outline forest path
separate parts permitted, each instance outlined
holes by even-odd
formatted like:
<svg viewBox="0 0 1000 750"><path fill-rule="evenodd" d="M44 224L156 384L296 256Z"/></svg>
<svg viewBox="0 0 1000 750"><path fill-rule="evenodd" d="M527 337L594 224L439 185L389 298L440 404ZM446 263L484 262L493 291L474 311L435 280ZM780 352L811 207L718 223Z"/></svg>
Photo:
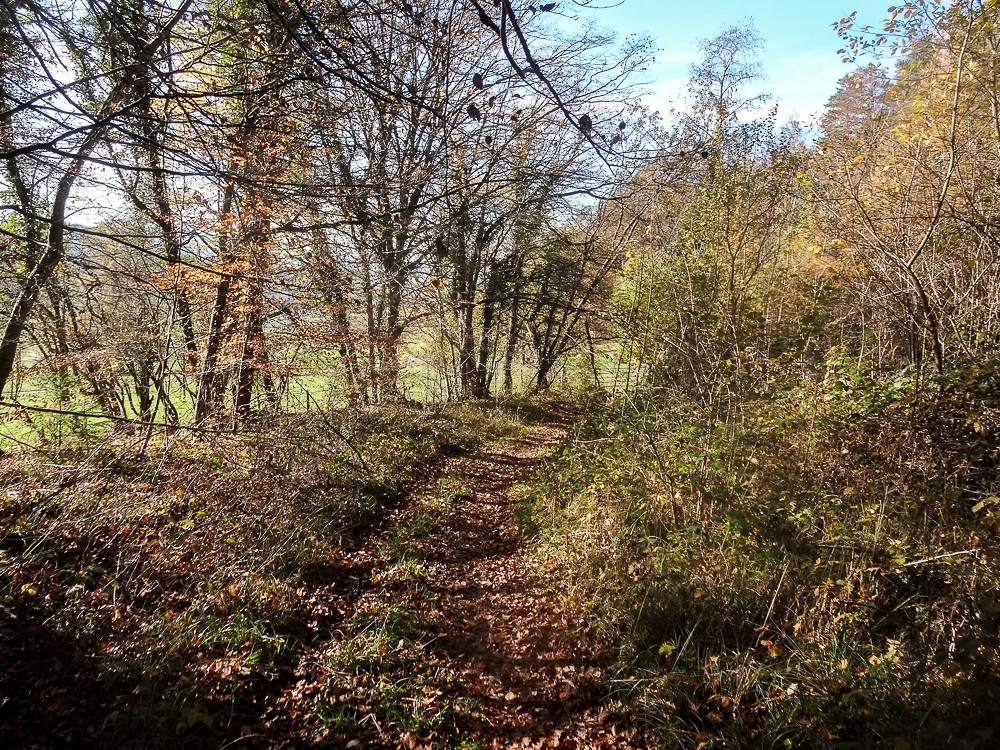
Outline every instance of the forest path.
<svg viewBox="0 0 1000 750"><path fill-rule="evenodd" d="M603 705L598 654L584 651L568 637L568 623L553 588L540 578L515 521L514 510L531 488L531 482L570 424L568 417L549 417L525 425L519 435L449 460L442 474L401 509L382 535L382 545L365 552L373 557L386 554L385 538L392 539L395 554L420 567L419 579L437 620L433 635L425 640L427 655L450 674L441 696L451 708L450 725L421 736L418 729L387 737L384 731L377 742L409 748L622 748L639 747L626 738L623 721Z"/></svg>

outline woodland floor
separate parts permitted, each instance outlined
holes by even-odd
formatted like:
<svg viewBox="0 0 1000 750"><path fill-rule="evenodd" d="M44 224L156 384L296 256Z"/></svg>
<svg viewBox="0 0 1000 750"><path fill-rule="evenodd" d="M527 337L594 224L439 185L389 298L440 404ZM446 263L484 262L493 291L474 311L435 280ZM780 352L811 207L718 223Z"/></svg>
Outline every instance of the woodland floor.
<svg viewBox="0 0 1000 750"><path fill-rule="evenodd" d="M515 511L531 492L533 477L570 425L570 416L539 412L518 417L512 436L485 441L448 457L352 543L331 547L295 577L297 582L263 619L252 621L254 606L238 587L216 580L202 596L219 633L199 632L182 651L148 635L149 605L141 596L116 601L97 586L63 609L65 582L51 571L70 565L57 557L77 536L47 532L57 563L17 555L29 538L19 532L6 535L14 595L0 611L0 747L157 748L456 748L642 748L627 718L613 711L602 686L601 655L596 647L581 645L560 606L560 593L518 528ZM106 543L114 550L128 532L140 548L165 549L168 530L176 535L175 544L190 544L202 531L161 519L158 527L124 529ZM138 668L111 667L110 654L136 648ZM171 628L187 615L170 611L162 627ZM212 556L183 553L189 568ZM26 482L11 473L11 494ZM201 580L219 576L206 568Z"/></svg>

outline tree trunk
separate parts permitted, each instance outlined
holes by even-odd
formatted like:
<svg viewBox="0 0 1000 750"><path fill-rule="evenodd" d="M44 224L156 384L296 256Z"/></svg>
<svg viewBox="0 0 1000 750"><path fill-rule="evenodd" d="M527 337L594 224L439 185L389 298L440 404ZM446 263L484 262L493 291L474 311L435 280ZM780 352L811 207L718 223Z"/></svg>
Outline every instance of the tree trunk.
<svg viewBox="0 0 1000 750"><path fill-rule="evenodd" d="M224 338L224 321L228 314L229 295L233 280L232 271L226 271L217 285L215 298L209 323L209 329L196 402L196 422L200 423L219 410L218 401L222 394L223 376L219 368L219 354ZM219 256L223 264L232 262L231 244L232 240L229 226L221 232L219 243ZM230 182L224 190L221 213L227 225L235 192L234 183Z"/></svg>
<svg viewBox="0 0 1000 750"><path fill-rule="evenodd" d="M20 339L40 294L41 289L48 281L63 258L65 250L65 220L67 203L75 183L87 158L96 146L99 138L103 132L103 128L94 128L88 135L58 183L50 214L50 225L47 242L37 263L28 275L13 303L0 346L0 398L2 398L6 384L14 367Z"/></svg>
<svg viewBox="0 0 1000 750"><path fill-rule="evenodd" d="M356 348L351 340L351 333L349 317L347 312L348 298L346 290L338 285L334 295L334 302L336 309L334 320L339 340L338 351L344 369L345 385L345 393L349 406L353 407L369 404L367 390L359 380L359 366Z"/></svg>
<svg viewBox="0 0 1000 750"><path fill-rule="evenodd" d="M403 285L406 277L405 270L396 267L389 272L385 305L385 331L380 352L379 373L382 398L392 401L399 399L400 350L403 327L401 323Z"/></svg>
<svg viewBox="0 0 1000 750"><path fill-rule="evenodd" d="M535 379L535 391L542 392L548 391L551 386L551 372L554 362L547 358L540 358Z"/></svg>
<svg viewBox="0 0 1000 750"><path fill-rule="evenodd" d="M490 347L490 340L495 322L496 308L496 296L498 292L500 274L494 269L490 274L486 287L485 298L482 305L482 328L479 339L478 358L476 369L476 379L475 383L476 391L473 395L477 398L488 398L490 394L490 375L489 371Z"/></svg>
<svg viewBox="0 0 1000 750"><path fill-rule="evenodd" d="M265 355L263 336L263 318L258 291L254 289L254 294L258 295L247 318L244 342L241 353L234 400L234 415L236 424L244 423L250 416L251 410L253 383L261 361Z"/></svg>
<svg viewBox="0 0 1000 750"><path fill-rule="evenodd" d="M159 227L162 233L168 265L172 273L177 313L184 338L187 360L192 370L196 370L198 363L198 348L192 318L191 307L186 290L181 281L181 255L182 241L175 224L173 206L170 200L165 172L162 146L160 142L161 134L153 127L151 115L145 119L143 129L148 151L148 158L152 176L152 187L156 210L150 217Z"/></svg>
<svg viewBox="0 0 1000 750"><path fill-rule="evenodd" d="M508 394L513 393L513 363L519 341L520 326L519 311L519 298L515 294L509 313L509 320L503 365L503 393Z"/></svg>

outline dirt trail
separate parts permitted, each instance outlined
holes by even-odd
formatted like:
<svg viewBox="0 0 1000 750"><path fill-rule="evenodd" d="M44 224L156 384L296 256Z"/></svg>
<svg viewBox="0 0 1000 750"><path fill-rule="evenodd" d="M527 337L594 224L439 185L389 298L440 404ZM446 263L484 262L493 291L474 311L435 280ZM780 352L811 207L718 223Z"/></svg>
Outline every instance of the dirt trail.
<svg viewBox="0 0 1000 750"><path fill-rule="evenodd" d="M453 696L479 708L458 717L458 739L492 748L620 748L639 747L625 739L622 720L602 706L596 653L582 653L566 639L567 624L554 594L532 572L512 512L545 457L551 453L567 426L551 423L530 425L519 438L488 446L472 455L451 459L445 475L459 479L465 491L457 496L430 541L427 586L439 595L445 624L434 649L443 653L456 674Z"/></svg>

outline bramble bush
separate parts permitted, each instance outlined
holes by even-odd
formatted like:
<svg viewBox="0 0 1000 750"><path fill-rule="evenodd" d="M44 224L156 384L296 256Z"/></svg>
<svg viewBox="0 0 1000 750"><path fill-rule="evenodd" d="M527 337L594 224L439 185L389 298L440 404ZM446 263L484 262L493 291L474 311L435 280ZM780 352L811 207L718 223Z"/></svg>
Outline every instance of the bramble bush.
<svg viewBox="0 0 1000 750"><path fill-rule="evenodd" d="M998 494L996 434L1000 427L996 364L965 369L938 381L920 383L909 371L880 376L834 350L822 370L806 378L778 372L752 397L726 404L701 402L678 392L659 392L607 404L589 415L547 467L531 507L522 511L538 535L540 551L563 570L564 594L582 632L614 645L615 671L608 688L668 747L829 747L849 741L865 747L972 746L993 736L993 710L1000 696L998 638L1000 580L995 566Z"/></svg>

